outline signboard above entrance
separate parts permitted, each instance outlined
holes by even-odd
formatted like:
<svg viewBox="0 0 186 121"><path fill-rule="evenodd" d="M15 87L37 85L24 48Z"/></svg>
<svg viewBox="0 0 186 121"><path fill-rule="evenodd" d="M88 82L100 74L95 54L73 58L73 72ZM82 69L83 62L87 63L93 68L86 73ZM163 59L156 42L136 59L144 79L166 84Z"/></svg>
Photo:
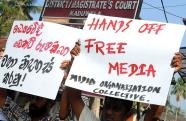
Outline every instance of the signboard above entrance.
<svg viewBox="0 0 186 121"><path fill-rule="evenodd" d="M134 18L134 17L137 13L137 9L139 5L139 1L141 0L47 0L45 9L44 16L63 17L78 17L85 18L87 17L89 13L96 14L100 14L110 16L122 17L129 18Z"/></svg>
<svg viewBox="0 0 186 121"><path fill-rule="evenodd" d="M44 9L41 15L43 20L46 21L64 24L79 28L82 28L84 24L84 21L87 17L89 13L95 14L99 14L109 16L119 17L126 18L138 18L139 16L140 11L142 3L143 0L46 0L45 2Z"/></svg>

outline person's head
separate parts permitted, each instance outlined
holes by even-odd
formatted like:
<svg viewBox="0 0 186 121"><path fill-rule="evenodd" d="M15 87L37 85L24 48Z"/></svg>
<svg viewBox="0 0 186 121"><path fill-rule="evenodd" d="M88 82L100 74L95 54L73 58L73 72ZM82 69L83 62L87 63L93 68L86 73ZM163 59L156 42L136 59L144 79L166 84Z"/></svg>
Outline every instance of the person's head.
<svg viewBox="0 0 186 121"><path fill-rule="evenodd" d="M106 97L105 100L102 113L102 121L122 121L126 119L127 115L130 110L132 106L132 101L130 101L114 98L110 97Z"/></svg>
<svg viewBox="0 0 186 121"><path fill-rule="evenodd" d="M33 100L31 100L29 108L29 116L30 114L31 118L35 118L42 117L44 115L48 114L49 110L53 104L54 103L50 100L45 98L39 97L34 97Z"/></svg>

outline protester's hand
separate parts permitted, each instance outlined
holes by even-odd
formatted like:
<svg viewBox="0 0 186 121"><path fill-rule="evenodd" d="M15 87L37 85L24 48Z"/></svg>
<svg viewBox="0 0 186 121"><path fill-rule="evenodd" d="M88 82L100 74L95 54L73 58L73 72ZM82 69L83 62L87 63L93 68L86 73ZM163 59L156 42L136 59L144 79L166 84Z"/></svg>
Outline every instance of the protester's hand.
<svg viewBox="0 0 186 121"><path fill-rule="evenodd" d="M61 63L60 67L63 71L64 69L64 74L62 84L64 84L66 79L68 75L68 73L67 73L71 65L71 61L69 60L65 60Z"/></svg>
<svg viewBox="0 0 186 121"><path fill-rule="evenodd" d="M78 42L80 41L76 42L74 47L70 52L72 59L76 56L78 56L80 52L80 42Z"/></svg>
<svg viewBox="0 0 186 121"><path fill-rule="evenodd" d="M179 71L182 67L182 61L183 55L181 53L177 52L177 54L176 52L173 58L171 63L171 67L174 67L175 69L175 71Z"/></svg>
<svg viewBox="0 0 186 121"><path fill-rule="evenodd" d="M72 58L70 59L72 60L65 60L61 63L60 67L63 71L64 69L64 76L62 82L62 86L63 86L68 75L68 73L70 69L72 62L75 56L79 55L80 51L80 42L78 42L80 41L76 42L74 47L70 52Z"/></svg>
<svg viewBox="0 0 186 121"><path fill-rule="evenodd" d="M65 60L61 63L60 68L63 70L65 70L69 68L71 63L71 61L69 60Z"/></svg>
<svg viewBox="0 0 186 121"><path fill-rule="evenodd" d="M74 47L70 52L70 53L72 57L73 58L78 55L79 55L80 51L80 42L76 42ZM63 70L68 70L70 67L72 63L72 60L65 60L61 63L60 68Z"/></svg>

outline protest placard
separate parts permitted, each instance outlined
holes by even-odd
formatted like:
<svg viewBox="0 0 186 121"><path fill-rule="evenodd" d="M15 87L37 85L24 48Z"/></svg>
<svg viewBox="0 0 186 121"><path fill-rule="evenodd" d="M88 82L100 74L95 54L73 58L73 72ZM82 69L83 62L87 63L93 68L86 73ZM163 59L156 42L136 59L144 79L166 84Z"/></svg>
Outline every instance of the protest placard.
<svg viewBox="0 0 186 121"><path fill-rule="evenodd" d="M55 99L61 82L64 74L63 70L59 68L61 63L65 60L70 60L71 58L70 54L70 50L74 47L75 43L79 38L80 30L58 24L40 21L15 21L13 24L12 29L8 38L4 55L0 63L0 77L1 81L0 83L0 87L13 90L35 95L51 99Z"/></svg>
<svg viewBox="0 0 186 121"><path fill-rule="evenodd" d="M181 25L163 23L151 21L139 20L128 19L124 18L112 17L90 14L83 29L87 31L81 39L81 51L80 55L76 57L66 82L66 85L72 87L89 92L101 95L109 96L128 100L141 102L161 105L165 105L166 100L172 78L174 69L170 67L170 64L175 52L178 52L184 32L185 32L185 27Z"/></svg>

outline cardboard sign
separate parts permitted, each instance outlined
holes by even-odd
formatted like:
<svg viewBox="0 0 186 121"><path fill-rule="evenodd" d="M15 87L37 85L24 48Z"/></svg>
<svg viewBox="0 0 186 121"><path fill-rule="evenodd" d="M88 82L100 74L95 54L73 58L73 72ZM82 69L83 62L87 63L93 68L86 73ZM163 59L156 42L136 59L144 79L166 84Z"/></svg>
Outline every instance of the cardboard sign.
<svg viewBox="0 0 186 121"><path fill-rule="evenodd" d="M58 24L51 23L39 21L15 21L12 27L12 29L7 41L6 48L4 55L0 63L0 87L13 90L35 95L52 99L55 99L61 82L64 74L63 70L59 68L61 63L65 60L70 60L71 58L70 54L70 50L74 47L75 43L78 39L81 31L76 29Z"/></svg>
<svg viewBox="0 0 186 121"><path fill-rule="evenodd" d="M82 38L81 45L81 51L80 55L76 57L65 85L89 92L97 94L102 95L124 99L128 100L161 105L165 105L166 100L168 92L172 78L174 69L170 67L170 64L175 52L178 52L183 35L185 31L185 26L172 24L163 23L151 21L137 20L121 18L96 15L89 15L84 27L87 32Z"/></svg>

